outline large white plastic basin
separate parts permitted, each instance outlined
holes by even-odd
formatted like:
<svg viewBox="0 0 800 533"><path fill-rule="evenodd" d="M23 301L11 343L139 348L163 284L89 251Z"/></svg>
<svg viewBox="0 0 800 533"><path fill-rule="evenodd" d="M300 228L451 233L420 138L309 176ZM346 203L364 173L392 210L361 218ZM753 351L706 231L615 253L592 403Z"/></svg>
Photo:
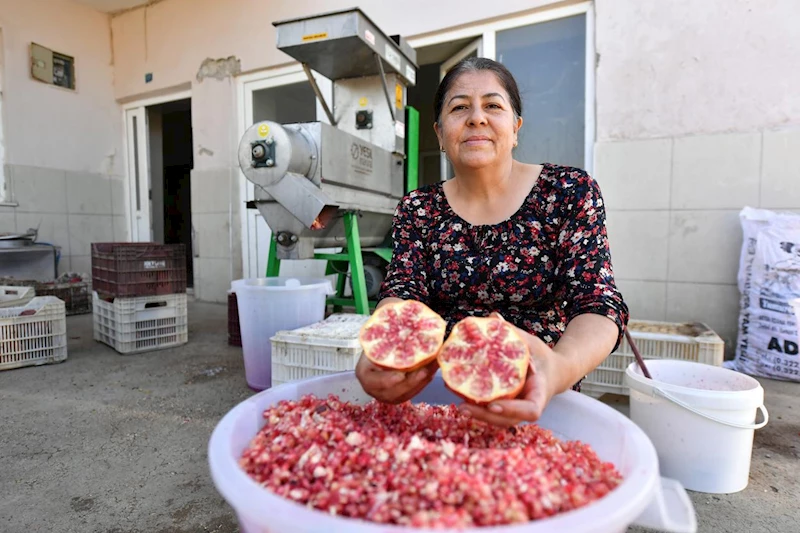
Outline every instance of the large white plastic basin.
<svg viewBox="0 0 800 533"><path fill-rule="evenodd" d="M545 532L604 533L624 532L633 523L675 533L693 533L697 530L694 509L685 491L678 482L660 477L656 451L647 436L627 418L605 404L569 390L553 399L538 423L563 439L580 440L591 445L602 459L613 462L625 478L622 484L600 500L580 509L530 523L510 526L476 528L462 531L478 533L541 533ZM329 393L336 394L343 400L364 403L370 400L351 371L282 385L255 395L236 406L217 424L209 443L209 466L216 488L236 512L243 533L379 533L421 531L426 530L383 525L329 515L275 495L257 484L237 465L241 454L264 423L262 416L263 411L281 400L295 400L308 393L326 397ZM414 400L435 404L461 403L444 385L439 374L433 382Z"/></svg>

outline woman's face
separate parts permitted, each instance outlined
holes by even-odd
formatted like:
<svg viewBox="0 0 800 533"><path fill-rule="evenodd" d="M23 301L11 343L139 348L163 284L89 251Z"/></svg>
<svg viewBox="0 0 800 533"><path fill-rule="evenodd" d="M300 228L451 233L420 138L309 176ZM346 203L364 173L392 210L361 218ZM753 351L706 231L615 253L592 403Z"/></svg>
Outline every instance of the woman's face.
<svg viewBox="0 0 800 533"><path fill-rule="evenodd" d="M445 96L439 123L433 125L440 143L455 168L479 168L496 164L511 157L511 152L517 141L517 134L523 120L515 117L509 96L494 73L490 71L471 71L461 75L455 80Z"/></svg>

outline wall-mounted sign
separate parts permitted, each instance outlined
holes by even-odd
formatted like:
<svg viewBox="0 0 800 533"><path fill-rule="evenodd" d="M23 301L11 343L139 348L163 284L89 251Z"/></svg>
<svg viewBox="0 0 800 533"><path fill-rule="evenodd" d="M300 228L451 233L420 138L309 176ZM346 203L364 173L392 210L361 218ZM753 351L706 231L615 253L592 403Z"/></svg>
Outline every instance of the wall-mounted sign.
<svg viewBox="0 0 800 533"><path fill-rule="evenodd" d="M68 89L75 90L75 66L74 57L69 56L49 49L35 43L31 43L31 74L33 78L46 83Z"/></svg>

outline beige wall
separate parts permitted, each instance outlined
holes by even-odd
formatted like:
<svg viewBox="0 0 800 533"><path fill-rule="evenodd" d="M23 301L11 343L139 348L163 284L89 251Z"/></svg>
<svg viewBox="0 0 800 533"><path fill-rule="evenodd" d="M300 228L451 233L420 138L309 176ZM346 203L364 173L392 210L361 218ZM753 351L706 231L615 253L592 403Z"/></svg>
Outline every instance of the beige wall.
<svg viewBox="0 0 800 533"><path fill-rule="evenodd" d="M60 269L90 273L90 242L127 238L124 214L123 164L120 111L113 94L113 70L108 16L79 5L60 1L21 2L14 0L0 0L0 25L3 41L2 69L3 85L2 103L5 152L5 172L11 186L11 205L0 206L0 231L23 231L30 227L40 226L40 239L60 246L62 254ZM31 79L30 72L29 48L31 41L75 57L77 90L73 92L44 84Z"/></svg>
<svg viewBox="0 0 800 533"><path fill-rule="evenodd" d="M115 90L118 98L125 98L182 84L194 79L203 61L207 58L235 56L241 60L241 68L245 72L293 62L291 58L275 48L275 29L271 23L281 20L354 7L354 2L346 0L305 0L283 1L243 0L168 0L112 18L115 62ZM505 0L501 2L471 2L467 8L464 2L452 0L432 2L428 0L409 0L401 4L379 0L366 0L357 4L372 20L388 34L400 34L407 38L426 33L557 3L550 0ZM144 75L147 71L153 73L153 81L146 85Z"/></svg>
<svg viewBox="0 0 800 533"><path fill-rule="evenodd" d="M763 0L758 3L726 0L643 2L636 0L596 0L596 108L597 140L594 171L607 199L612 250L618 279L635 317L677 321L702 319L716 329L732 349L735 338L738 297L735 282L741 236L737 214L744 205L800 210L800 128L800 70L794 67L800 54L800 43L793 25L800 17L800 4L794 0ZM223 301L226 282L241 274L235 146L235 97L229 68L216 77L198 76L203 60L234 57L243 73L290 62L289 58L275 49L272 21L351 6L343 1L264 2L260 0L166 0L146 8L132 11L112 19L115 65L114 90L117 98L130 99L188 84L192 85L196 167L193 176L193 209L199 216L198 290L205 298ZM401 6L373 0L360 5L387 33L415 36L550 4L547 0L493 3L433 2L414 0ZM146 85L143 75L153 73L153 81Z"/></svg>
<svg viewBox="0 0 800 533"><path fill-rule="evenodd" d="M223 303L227 301L227 291L230 287L231 280L242 278L242 272L238 159L234 156L238 143L235 91L235 81L227 77L220 80L209 78L193 83L192 96L192 117L194 154L194 167L191 174L192 200L192 224L195 230L193 247L195 251L194 267L195 293L198 299Z"/></svg>
<svg viewBox="0 0 800 533"><path fill-rule="evenodd" d="M725 132L747 131L800 125L800 67L800 38L798 31L800 4L797 0L702 0L643 1L639 0L596 0L597 104L597 140L637 139Z"/></svg>
<svg viewBox="0 0 800 533"><path fill-rule="evenodd" d="M635 318L673 321L697 320L709 323L725 340L729 357L733 352L737 331L739 296L736 281L742 236L738 213L744 205L800 212L800 91L800 71L797 67L800 50L795 21L800 20L800 4L794 0L768 0L757 3L725 0L649 2L599 0L597 7L597 136L594 173L602 188L608 211L608 226L616 275Z"/></svg>

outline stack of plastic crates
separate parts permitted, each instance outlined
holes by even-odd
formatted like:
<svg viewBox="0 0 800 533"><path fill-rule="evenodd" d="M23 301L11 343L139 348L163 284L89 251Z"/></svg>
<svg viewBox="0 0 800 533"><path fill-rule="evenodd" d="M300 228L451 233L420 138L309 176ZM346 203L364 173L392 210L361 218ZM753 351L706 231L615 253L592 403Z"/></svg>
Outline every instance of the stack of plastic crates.
<svg viewBox="0 0 800 533"><path fill-rule="evenodd" d="M720 367L724 359L724 342L713 330L703 323L677 323L653 321L631 320L628 325L628 330L643 360L656 359L672 359L696 362ZM635 356L626 338L623 338L617 351L610 355L581 382L581 392L597 397L607 393L629 396L629 390L625 383L625 373L628 366L635 361Z"/></svg>
<svg viewBox="0 0 800 533"><path fill-rule="evenodd" d="M92 305L91 286L90 282L79 279L69 280L56 280L48 282L10 278L1 278L0 285L12 287L30 287L32 296L54 296L64 301L67 316L92 313Z"/></svg>
<svg viewBox="0 0 800 533"><path fill-rule="evenodd" d="M8 370L23 367L62 362L67 359L66 315L64 302L52 295L42 297L34 297L22 304L23 299L19 299L14 306L0 308L0 370Z"/></svg>
<svg viewBox="0 0 800 533"><path fill-rule="evenodd" d="M369 316L357 314L335 314L322 321L293 330L278 331L271 339L271 366L273 387L280 384L319 376L354 370L357 362L363 350L358 339L360 329Z"/></svg>
<svg viewBox="0 0 800 533"><path fill-rule="evenodd" d="M185 249L182 244L163 245L154 243L92 243L92 267L94 339L110 346L122 354L138 353L178 346L188 342L188 319L186 289L186 268Z"/></svg>

